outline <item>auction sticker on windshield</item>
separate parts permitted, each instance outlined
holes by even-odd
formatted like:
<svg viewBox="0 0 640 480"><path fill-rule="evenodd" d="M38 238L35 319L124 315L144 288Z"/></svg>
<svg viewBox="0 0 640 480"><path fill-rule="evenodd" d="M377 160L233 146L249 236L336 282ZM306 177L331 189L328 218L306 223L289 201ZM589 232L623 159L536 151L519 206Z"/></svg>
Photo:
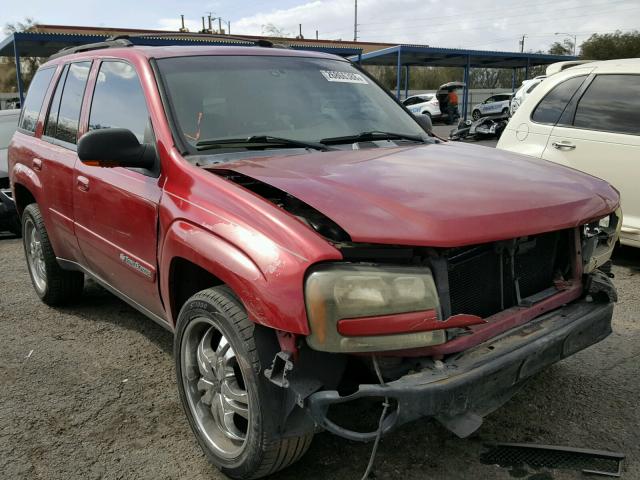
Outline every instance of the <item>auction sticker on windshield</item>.
<svg viewBox="0 0 640 480"><path fill-rule="evenodd" d="M361 75L357 73L349 72L332 71L320 70L321 74L330 82L354 83L363 84L368 84L367 80Z"/></svg>

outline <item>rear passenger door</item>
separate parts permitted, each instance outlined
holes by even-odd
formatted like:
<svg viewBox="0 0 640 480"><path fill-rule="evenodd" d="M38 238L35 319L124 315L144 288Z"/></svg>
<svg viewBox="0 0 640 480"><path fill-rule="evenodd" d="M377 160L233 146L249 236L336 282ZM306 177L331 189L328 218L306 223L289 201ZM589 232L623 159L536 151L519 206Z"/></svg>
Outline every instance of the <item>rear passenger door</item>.
<svg viewBox="0 0 640 480"><path fill-rule="evenodd" d="M56 255L66 260L81 261L81 256L73 227L73 183L75 163L77 159L76 148L81 109L91 66L91 60L65 64L59 73L51 100L48 106L36 161L44 176L43 189L46 200L44 204L48 211L47 229L52 240Z"/></svg>
<svg viewBox="0 0 640 480"><path fill-rule="evenodd" d="M88 268L92 273L139 305L160 317L164 317L157 284L157 237L158 205L161 195L159 171L134 170L120 167L108 168L86 165L78 160L76 167L74 189L74 210L76 234ZM88 130L111 128L126 128L132 131L141 143L156 145L144 93L137 72L131 64L118 60L103 60L96 67L96 73L92 75L93 91L88 114Z"/></svg>
<svg viewBox="0 0 640 480"><path fill-rule="evenodd" d="M590 83L581 90L581 95L570 104L553 130L544 153L544 158L588 173L606 180L620 191L624 216L623 234L640 243L640 188L637 183L640 178L640 74L600 74L593 77Z"/></svg>

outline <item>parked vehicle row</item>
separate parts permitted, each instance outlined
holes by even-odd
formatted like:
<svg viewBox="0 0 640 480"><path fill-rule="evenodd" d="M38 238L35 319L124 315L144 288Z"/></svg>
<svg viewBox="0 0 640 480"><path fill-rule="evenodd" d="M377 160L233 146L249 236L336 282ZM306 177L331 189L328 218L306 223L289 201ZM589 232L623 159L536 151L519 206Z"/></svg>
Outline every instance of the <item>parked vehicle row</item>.
<svg viewBox="0 0 640 480"><path fill-rule="evenodd" d="M9 179L7 155L9 144L13 135L17 128L20 110L13 109L9 110L0 110L0 232L7 231L19 236L21 232L21 227L20 223L11 192Z"/></svg>
<svg viewBox="0 0 640 480"><path fill-rule="evenodd" d="M143 47L121 38L64 51L42 65L34 76L9 151L9 176L22 227L26 261L35 291L48 306L71 303L81 295L84 277L90 277L173 333L177 388L188 422L207 457L233 479L260 478L286 467L306 453L315 432L322 429L351 440L369 441L419 417L433 417L461 438L471 434L529 378L545 367L609 336L616 291L605 271L621 227L618 193L607 182L562 166L502 151L437 140L368 75L340 57L306 51L261 47ZM386 399L378 426L365 433L334 422L330 407L361 398Z"/></svg>
<svg viewBox="0 0 640 480"><path fill-rule="evenodd" d="M640 191L636 185L640 174L640 99L640 59L627 59L578 64L559 71L545 79L529 94L529 98L517 109L503 133L497 146L500 149L541 158L567 166L607 180L620 191L624 213L621 240L623 244L640 247Z"/></svg>

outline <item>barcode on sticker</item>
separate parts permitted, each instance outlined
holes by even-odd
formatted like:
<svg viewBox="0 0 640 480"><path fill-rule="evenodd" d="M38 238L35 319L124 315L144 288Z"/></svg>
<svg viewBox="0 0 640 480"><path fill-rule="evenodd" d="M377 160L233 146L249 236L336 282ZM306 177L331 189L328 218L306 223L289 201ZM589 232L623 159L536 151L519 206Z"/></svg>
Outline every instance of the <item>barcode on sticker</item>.
<svg viewBox="0 0 640 480"><path fill-rule="evenodd" d="M360 74L351 72L330 71L320 70L321 74L330 82L354 83L363 84L368 84L367 80Z"/></svg>

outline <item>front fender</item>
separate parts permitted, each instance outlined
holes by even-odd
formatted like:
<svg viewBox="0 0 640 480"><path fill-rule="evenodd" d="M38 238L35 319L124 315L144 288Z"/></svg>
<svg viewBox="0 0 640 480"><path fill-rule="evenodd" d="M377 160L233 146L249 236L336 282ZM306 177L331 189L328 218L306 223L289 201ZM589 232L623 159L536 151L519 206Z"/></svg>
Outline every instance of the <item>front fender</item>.
<svg viewBox="0 0 640 480"><path fill-rule="evenodd" d="M160 285L162 297L166 300L171 297L169 279L171 263L176 258L185 259L204 269L225 283L233 290L243 303L251 320L255 322L269 327L305 335L309 333L304 303L303 280L308 263L271 243L265 238L248 238L241 248L218 235L202 227L183 220L175 220L167 230L160 255ZM179 312L171 311L171 316L174 326ZM246 251L256 250L250 256Z"/></svg>

